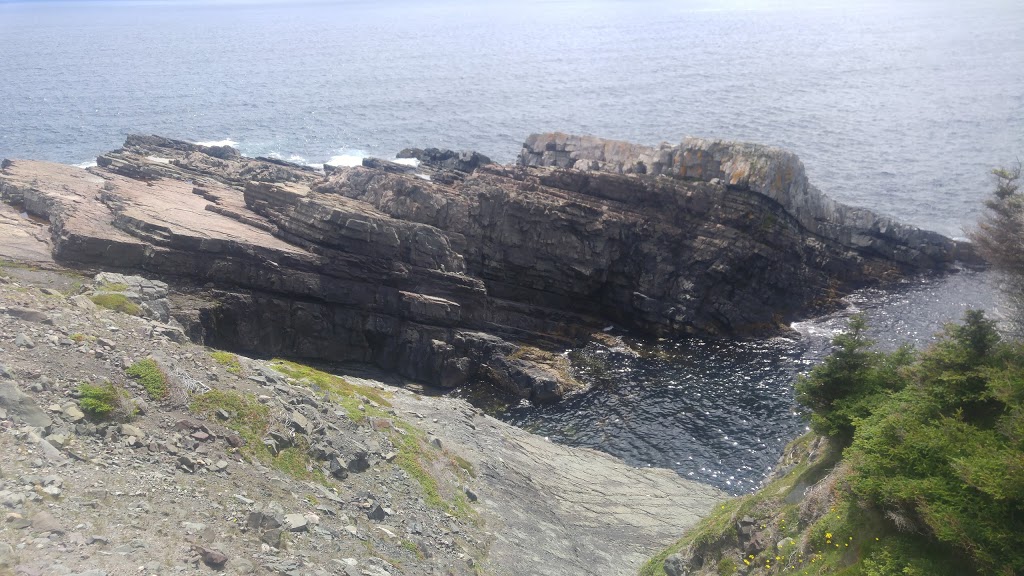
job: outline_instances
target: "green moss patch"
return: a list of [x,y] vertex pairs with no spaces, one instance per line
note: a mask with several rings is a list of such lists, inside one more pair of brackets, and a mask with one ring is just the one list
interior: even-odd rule
[[282,359],[275,359],[270,362],[273,369],[295,380],[300,384],[308,386],[322,393],[329,395],[330,400],[342,406],[353,421],[361,421],[368,416],[388,417],[387,413],[372,406],[364,406],[362,410],[358,407],[364,403],[364,399],[371,401],[378,406],[391,407],[390,403],[383,393],[373,388],[353,384],[338,376],[298,363]]
[[100,307],[130,315],[136,316],[140,316],[142,312],[141,308],[122,294],[110,293],[98,294],[90,296],[91,300]]
[[229,352],[221,351],[211,351],[210,355],[213,360],[224,367],[227,372],[237,375],[240,375],[242,371],[242,367],[238,358],[236,355]]

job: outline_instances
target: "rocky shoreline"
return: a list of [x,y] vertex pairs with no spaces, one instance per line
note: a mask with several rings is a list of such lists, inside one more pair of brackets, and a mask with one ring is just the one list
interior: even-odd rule
[[[168,287],[158,281],[107,274],[92,278],[68,270],[5,262],[0,265],[0,538],[0,576],[118,576],[128,574],[238,574],[382,576],[444,574],[632,574],[655,550],[668,544],[725,495],[713,488],[683,479],[669,470],[635,469],[605,454],[557,445],[487,416],[463,401],[412,392],[408,380],[371,371],[350,372],[342,379],[288,362],[245,358],[193,344],[177,326],[160,321]],[[118,390],[117,410],[104,418],[89,416],[82,385]],[[166,392],[156,394],[135,368],[147,362],[166,377]],[[110,310],[110,295],[121,295],[140,309]]]
[[122,148],[100,156],[90,170],[49,163],[5,159],[0,175],[0,232],[13,240],[0,250],[0,256],[91,269],[113,269],[162,278],[176,287],[175,319],[190,338],[213,346],[253,354],[370,364],[428,384],[449,388],[484,379],[535,402],[552,401],[578,387],[560,354],[612,323],[644,337],[713,336],[729,337],[778,333],[792,319],[834,307],[847,290],[920,272],[945,270],[977,261],[967,245],[831,201],[808,182],[801,163],[793,154],[762,146],[690,139],[677,146],[649,147],[588,137],[548,134],[529,137],[516,165],[501,166],[476,153],[409,149],[402,155],[420,160],[418,167],[370,158],[359,167],[318,170],[272,159],[243,157],[230,147],[209,147],[153,136],[129,136]]

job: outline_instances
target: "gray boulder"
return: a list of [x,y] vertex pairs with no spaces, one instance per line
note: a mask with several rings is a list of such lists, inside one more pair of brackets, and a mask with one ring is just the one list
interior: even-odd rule
[[38,407],[30,396],[22,392],[13,381],[0,382],[0,408],[5,409],[9,417],[18,419],[31,426],[43,428],[49,427],[52,423],[51,419],[42,409]]

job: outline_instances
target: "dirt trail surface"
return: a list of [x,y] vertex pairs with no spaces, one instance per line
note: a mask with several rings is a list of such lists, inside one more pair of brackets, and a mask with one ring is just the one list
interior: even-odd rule
[[[560,446],[495,420],[459,400],[421,395],[395,386],[392,379],[356,372],[343,379],[296,364],[220,353],[189,342],[169,312],[173,298],[163,283],[129,276],[90,277],[5,262],[0,271],[0,575],[256,574],[376,576],[407,574],[634,574],[643,560],[669,543],[724,495],[663,470],[637,470],[598,452]],[[88,410],[98,391],[111,390],[111,412],[102,418]],[[160,374],[163,388],[146,377]]]

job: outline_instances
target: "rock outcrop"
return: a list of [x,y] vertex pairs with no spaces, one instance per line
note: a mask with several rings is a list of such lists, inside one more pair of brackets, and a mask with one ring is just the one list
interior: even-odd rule
[[654,147],[584,136],[549,133],[531,135],[525,143],[517,161],[524,166],[552,166],[568,169],[627,174],[663,176],[682,181],[721,182],[732,188],[755,192],[777,202],[806,230],[845,247],[919,268],[940,267],[954,260],[978,261],[969,244],[952,240],[937,233],[902,224],[866,209],[843,205],[826,196],[809,182],[803,164],[795,154],[777,148],[754,144],[695,138],[687,138],[679,145],[662,144]]
[[47,247],[58,261],[84,267],[156,274],[191,294],[177,314],[190,335],[216,346],[257,353],[336,361],[366,362],[430,384],[451,387],[484,378],[537,402],[557,398],[576,385],[558,354],[523,353],[527,350],[563,351],[611,322],[649,336],[773,334],[789,319],[834,305],[837,297],[850,288],[921,271],[945,269],[970,254],[963,244],[830,201],[808,183],[800,162],[791,154],[757,146],[690,140],[678,147],[653,148],[590,138],[550,135],[530,137],[516,166],[500,166],[477,154],[413,149],[404,155],[421,159],[418,168],[377,159],[326,173],[271,159],[243,157],[231,148],[201,146],[164,138],[132,136],[88,170],[44,162],[5,161],[0,172],[0,198],[43,222],[8,217],[0,224],[20,231],[18,249],[38,255]]

